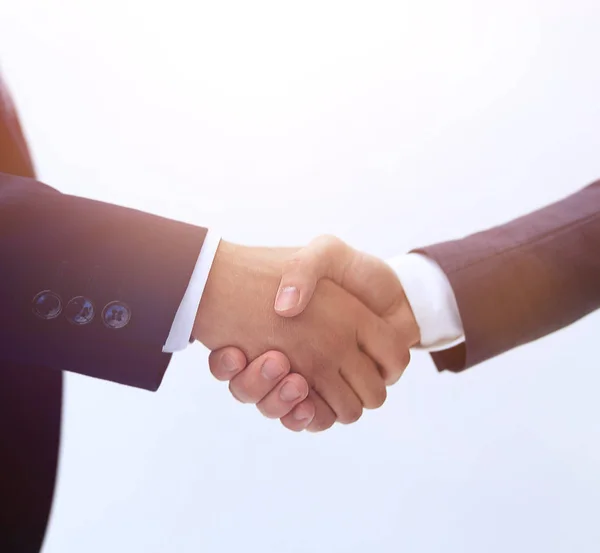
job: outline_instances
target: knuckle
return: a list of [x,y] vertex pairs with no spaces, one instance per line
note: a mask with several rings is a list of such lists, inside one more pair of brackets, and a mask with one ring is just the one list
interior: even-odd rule
[[335,418],[327,416],[316,416],[307,428],[308,431],[313,433],[320,432],[324,431],[332,427],[335,422]]
[[337,419],[336,413],[327,405],[321,402],[317,402],[315,405],[315,412],[313,417],[306,429],[310,432],[320,432],[328,429],[333,426]]
[[372,393],[369,398],[368,403],[365,403],[365,408],[370,409],[377,409],[381,407],[385,402],[387,398],[387,390],[385,386],[381,386],[376,389]]
[[410,362],[411,358],[410,350],[406,347],[402,349],[400,360],[402,369],[402,370],[406,369]]
[[386,324],[386,330],[385,334],[387,343],[389,344],[390,352],[390,362],[399,370],[403,370],[408,364],[410,360],[410,354],[406,338],[398,331],[390,325]]
[[386,385],[392,385],[396,383],[402,376],[404,372],[410,361],[410,352],[406,347],[400,354],[398,359],[389,370],[386,371]]
[[340,241],[336,236],[329,234],[323,234],[314,239],[311,245],[316,245],[324,247],[331,246],[335,246],[336,243]]
[[302,431],[306,428],[303,426],[298,425],[297,422],[287,418],[288,417],[284,417],[280,419],[281,424],[287,429],[293,432],[297,432],[297,433]]
[[404,370],[410,361],[410,351],[407,345],[406,345],[399,336],[396,342],[395,355],[394,361],[397,366],[400,370]]
[[286,259],[284,261],[282,265],[284,272],[293,272],[297,270],[303,266],[304,260],[300,253],[296,252]]
[[363,406],[357,403],[345,407],[342,412],[338,415],[338,419],[340,423],[345,424],[350,424],[358,421],[363,413]]
[[327,257],[338,254],[345,246],[344,242],[336,236],[327,234],[318,237],[309,245],[309,249],[312,249],[318,252],[322,257]]
[[240,397],[239,398],[237,392],[230,382],[229,389],[230,393],[234,399],[241,403],[245,403]]
[[346,248],[346,244],[339,238],[335,236],[331,235],[325,235],[324,237],[325,251],[330,255],[336,256],[342,253]]

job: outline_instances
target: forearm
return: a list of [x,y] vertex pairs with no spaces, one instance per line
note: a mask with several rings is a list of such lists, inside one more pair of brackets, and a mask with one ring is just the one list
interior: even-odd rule
[[416,250],[437,262],[447,276],[454,292],[465,332],[465,345],[433,355],[439,369],[460,371],[513,348],[544,336],[570,324],[600,307],[600,181],[561,201],[501,226],[458,240],[439,244]]
[[[157,389],[171,357],[162,351],[179,307],[186,291],[207,230],[132,210],[63,194],[35,180],[0,174],[0,257],[3,261],[3,286],[0,292],[2,333],[0,350],[5,358],[24,364],[72,371],[139,387]],[[72,298],[87,297],[93,306],[93,317],[80,325],[74,323],[67,308]],[[49,290],[60,299],[60,313],[35,313],[33,299],[43,290]],[[114,312],[107,308],[115,302],[125,309],[124,323],[113,324],[107,319]]]

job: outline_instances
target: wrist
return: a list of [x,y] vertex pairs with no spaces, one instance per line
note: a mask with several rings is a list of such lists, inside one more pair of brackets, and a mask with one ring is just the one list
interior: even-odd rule
[[231,295],[235,272],[233,268],[237,250],[242,247],[232,243],[221,240],[216,252],[213,262],[196,315],[192,331],[192,337],[209,347],[214,329],[220,312],[227,308],[223,301]]
[[228,345],[238,345],[240,339],[250,334],[256,322],[271,317],[275,319],[273,304],[282,269],[282,249],[243,246],[221,240],[217,251],[195,319],[192,336],[211,350]]

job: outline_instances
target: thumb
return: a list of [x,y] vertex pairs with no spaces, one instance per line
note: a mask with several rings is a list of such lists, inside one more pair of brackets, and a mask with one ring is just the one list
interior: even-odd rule
[[325,278],[330,279],[360,300],[368,308],[379,316],[384,316],[406,302],[405,294],[396,274],[388,264],[373,256],[355,250],[336,237],[330,236],[321,236],[312,241],[309,245],[296,251],[284,264],[282,276],[275,303],[275,311],[281,316],[292,317],[301,313],[311,300],[319,280]]
[[320,236],[314,240],[307,246],[296,251],[283,265],[282,276],[275,301],[275,310],[280,316],[291,317],[298,315],[306,308],[312,297],[319,280],[327,278],[342,286],[344,282],[344,276],[352,265],[358,253],[338,238],[331,236]]

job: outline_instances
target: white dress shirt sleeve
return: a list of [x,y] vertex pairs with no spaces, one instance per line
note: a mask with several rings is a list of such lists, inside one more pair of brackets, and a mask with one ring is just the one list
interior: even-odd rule
[[220,240],[219,235],[209,230],[205,238],[191,278],[181,303],[177,311],[168,336],[162,350],[166,353],[174,353],[185,349],[189,343],[198,308]]
[[430,258],[420,254],[410,253],[388,260],[388,264],[393,268],[402,284],[420,330],[421,342],[417,349],[423,349],[432,352],[452,348],[465,340],[463,327],[454,293],[447,277],[440,267]]

